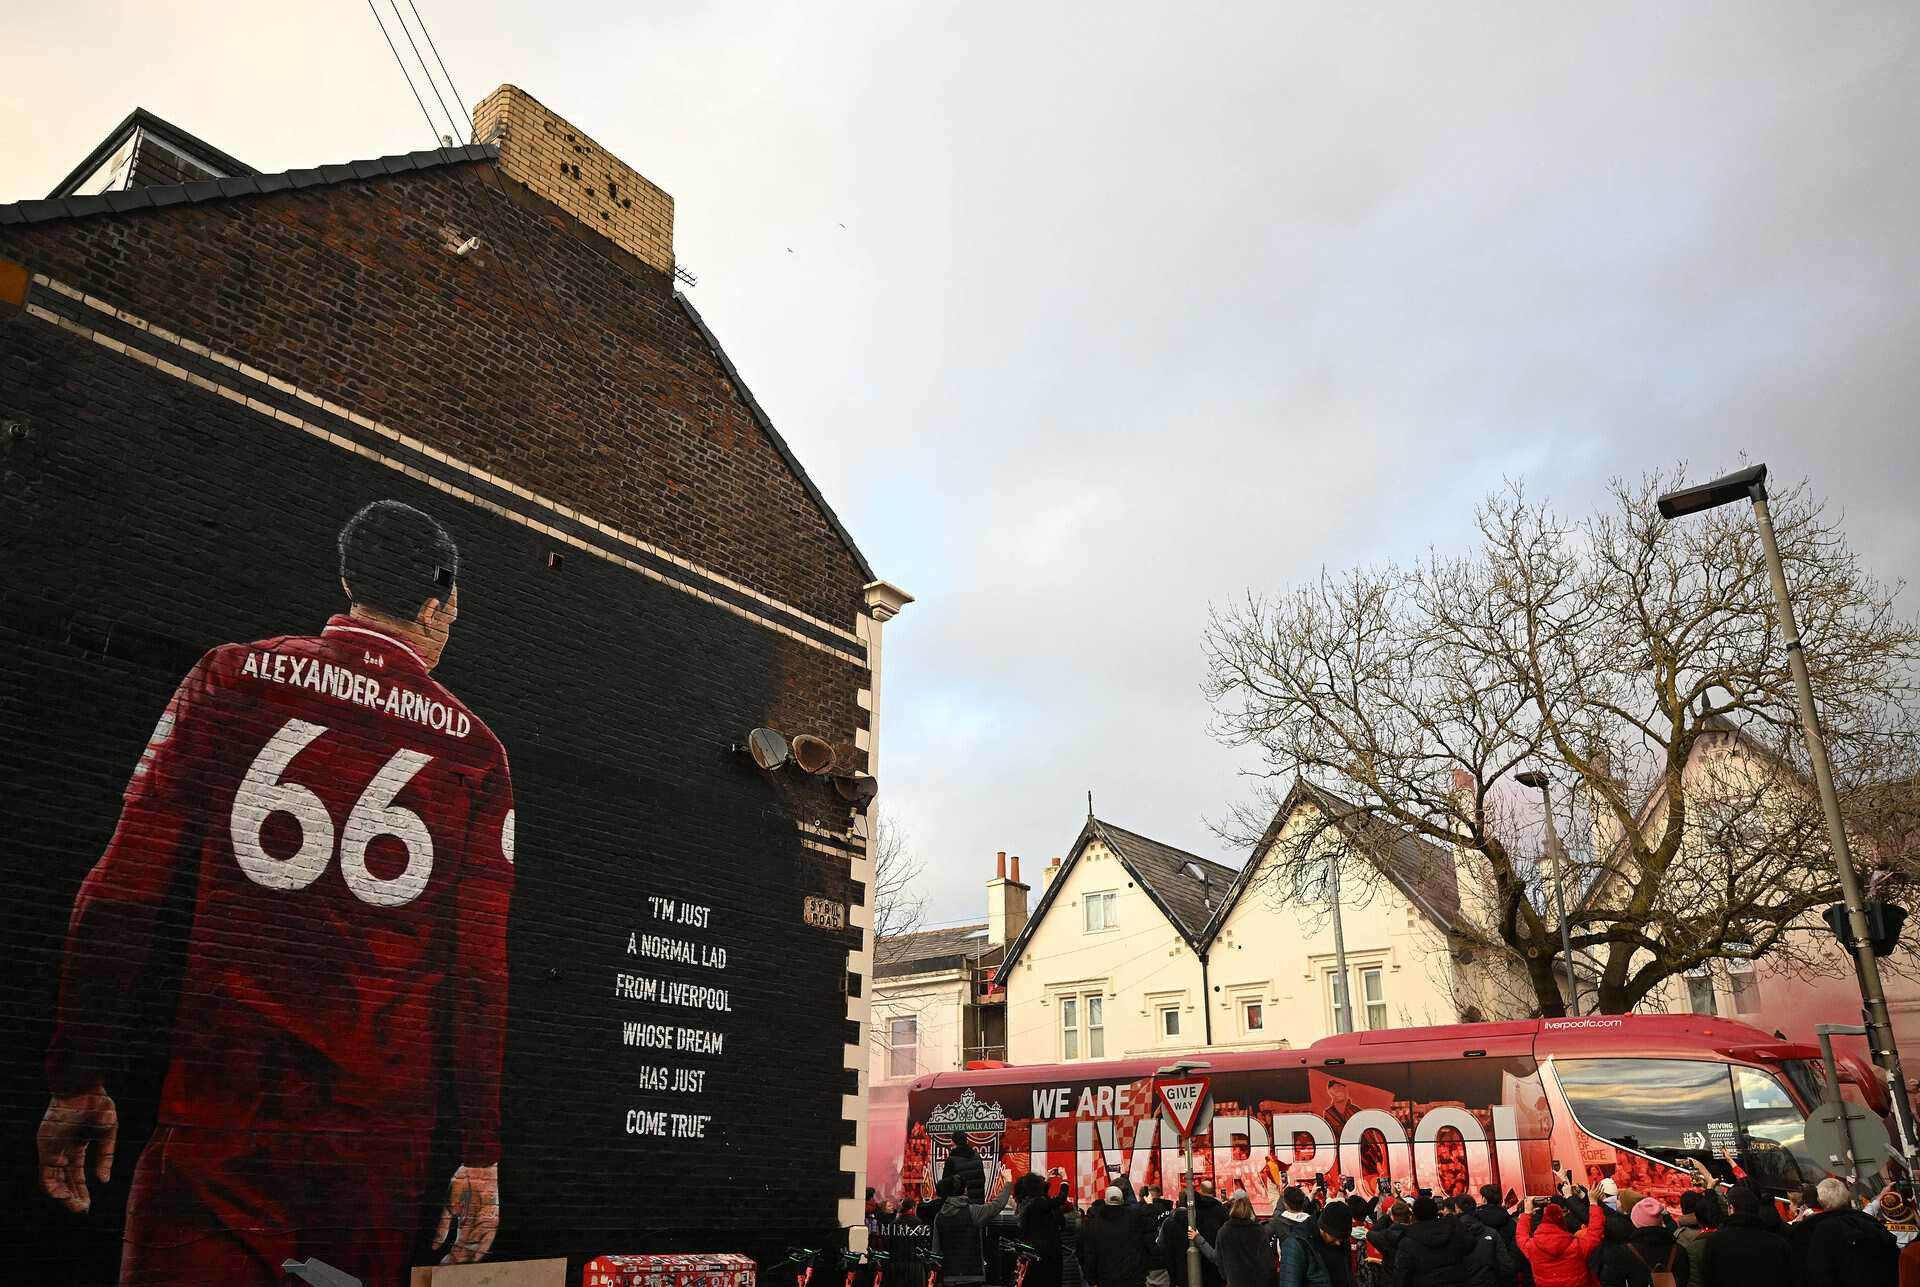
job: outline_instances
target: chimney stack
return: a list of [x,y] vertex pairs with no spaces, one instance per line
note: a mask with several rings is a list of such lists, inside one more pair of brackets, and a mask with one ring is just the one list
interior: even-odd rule
[[1004,946],[1020,933],[1028,919],[1028,887],[1020,882],[1018,876],[1018,857],[1013,858],[1013,876],[1009,880],[1006,851],[998,851],[996,858],[996,875],[988,883],[988,927],[987,942],[989,946]]
[[570,215],[581,224],[658,271],[672,276],[674,200],[590,137],[519,88],[505,84],[488,95],[473,111],[475,142],[499,144],[499,171]]
[[1043,869],[1042,880],[1042,888],[1043,896],[1060,873],[1061,869],[1061,858],[1056,855],[1052,859],[1049,865]]

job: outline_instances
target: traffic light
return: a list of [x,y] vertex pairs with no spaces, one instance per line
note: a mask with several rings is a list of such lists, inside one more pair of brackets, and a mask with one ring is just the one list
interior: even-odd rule
[[[1868,899],[1864,909],[1875,956],[1883,957],[1895,951],[1907,914],[1906,909],[1879,899]],[[1836,904],[1823,911],[1823,917],[1843,946],[1852,954],[1856,949],[1847,908],[1844,904]]]

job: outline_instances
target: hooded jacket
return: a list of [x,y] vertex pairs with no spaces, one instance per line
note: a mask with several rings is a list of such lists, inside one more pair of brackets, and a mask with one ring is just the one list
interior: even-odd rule
[[1575,1232],[1556,1222],[1544,1220],[1535,1228],[1535,1213],[1529,1212],[1519,1218],[1516,1233],[1517,1244],[1532,1268],[1536,1287],[1587,1287],[1591,1280],[1588,1269],[1588,1258],[1600,1243],[1604,1232],[1603,1209],[1596,1204],[1590,1210],[1586,1223]]
[[943,1256],[942,1281],[953,1286],[985,1282],[985,1260],[981,1233],[1006,1207],[1011,1195],[1011,1186],[1004,1186],[991,1203],[971,1203],[965,1196],[952,1196],[941,1201],[931,1216],[931,1251]]
[[1332,1287],[1332,1281],[1324,1257],[1318,1252],[1317,1237],[1296,1236],[1285,1238],[1280,1242],[1278,1280],[1278,1287]]
[[1483,1256],[1476,1256],[1481,1240],[1456,1218],[1441,1218],[1430,1220],[1417,1220],[1407,1227],[1396,1251],[1394,1274],[1395,1287],[1492,1287],[1492,1269]]

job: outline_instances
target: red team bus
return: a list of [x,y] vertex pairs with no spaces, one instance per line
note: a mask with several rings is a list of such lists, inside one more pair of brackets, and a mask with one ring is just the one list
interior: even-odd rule
[[[1196,1147],[1195,1169],[1223,1195],[1243,1188],[1263,1215],[1272,1209],[1282,1183],[1309,1185],[1323,1175],[1336,1191],[1350,1178],[1360,1193],[1372,1195],[1388,1183],[1452,1194],[1495,1183],[1504,1194],[1551,1194],[1559,1173],[1591,1186],[1604,1177],[1672,1204],[1693,1184],[1692,1159],[1724,1178],[1739,1175],[1776,1197],[1831,1172],[1804,1147],[1805,1119],[1823,1096],[1818,1048],[1779,1040],[1747,1025],[1704,1015],[1585,1017],[1364,1032],[1324,1039],[1304,1048],[1210,1054],[1213,1114]],[[1141,1183],[1177,1185],[1185,1163],[1174,1132],[1153,1110],[1151,1075],[1181,1052],[1153,1058],[969,1070],[921,1077],[903,1097],[874,1104],[869,1182],[881,1197],[920,1196],[940,1173],[953,1132],[964,1132],[992,1173],[1003,1162],[1019,1173],[1063,1167],[1082,1206],[1099,1200],[1113,1165]]]

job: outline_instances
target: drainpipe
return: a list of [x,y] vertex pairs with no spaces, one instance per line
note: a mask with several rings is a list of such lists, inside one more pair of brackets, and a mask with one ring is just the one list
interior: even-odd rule
[[1198,956],[1202,974],[1202,1001],[1204,1037],[1206,1046],[1212,1045],[1211,999],[1209,983],[1209,957],[1207,952],[1199,952]]

